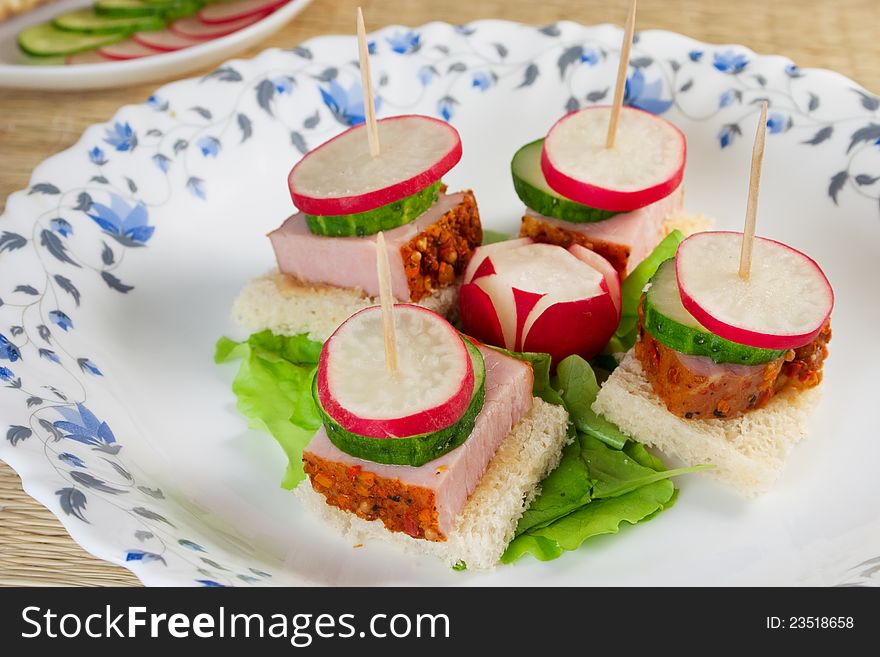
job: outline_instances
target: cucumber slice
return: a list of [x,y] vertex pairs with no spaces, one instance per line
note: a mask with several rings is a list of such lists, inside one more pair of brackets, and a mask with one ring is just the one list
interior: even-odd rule
[[90,34],[112,34],[119,33],[130,34],[137,31],[144,31],[162,29],[165,23],[161,16],[107,16],[97,14],[94,9],[81,9],[58,15],[52,20],[52,24],[60,30]]
[[95,11],[98,15],[111,17],[128,17],[151,16],[158,16],[162,14],[162,7],[155,5],[148,4],[143,0],[97,0],[94,7]]
[[163,0],[159,2],[148,2],[144,0],[97,0],[94,8],[96,15],[112,17],[136,17],[151,16],[162,17],[169,20],[193,14],[199,10],[204,4],[198,0]]
[[336,447],[350,455],[377,463],[418,467],[435,459],[463,444],[472,433],[477,415],[482,409],[485,398],[485,364],[481,353],[469,340],[463,339],[472,363],[474,374],[474,390],[469,405],[460,419],[452,425],[439,431],[401,438],[375,438],[362,436],[345,430],[326,413],[320,403],[317,391],[317,376],[313,384],[313,399],[320,414],[329,439]]
[[541,166],[541,156],[544,142],[543,138],[525,145],[516,152],[511,163],[511,169],[515,191],[522,202],[529,208],[543,215],[560,219],[575,223],[590,223],[605,220],[618,213],[590,207],[564,197],[551,188],[545,179]]
[[309,230],[314,234],[333,237],[365,236],[393,229],[411,222],[431,207],[437,201],[439,194],[440,180],[428,187],[408,197],[362,213],[334,216],[325,216],[305,215]]
[[199,11],[205,4],[200,0],[183,0],[171,5],[167,5],[163,11],[162,16],[166,21],[172,21],[190,16]]
[[20,49],[29,55],[40,56],[48,56],[69,55],[90,50],[126,39],[127,34],[123,33],[107,34],[88,34],[64,31],[58,29],[49,23],[43,23],[26,28],[19,33],[17,38]]
[[745,365],[758,365],[782,358],[787,351],[756,348],[729,341],[714,334],[700,324],[682,305],[675,269],[675,258],[670,258],[661,264],[651,281],[651,285],[645,294],[643,302],[644,327],[658,342],[678,352],[690,355],[710,357],[715,363],[733,363]]
[[47,66],[65,65],[66,61],[65,56],[36,56],[30,55],[24,52],[19,52],[18,62],[24,65]]

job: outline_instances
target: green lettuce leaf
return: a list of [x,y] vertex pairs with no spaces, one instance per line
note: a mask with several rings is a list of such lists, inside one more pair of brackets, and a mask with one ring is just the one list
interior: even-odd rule
[[588,434],[604,442],[615,449],[622,449],[629,438],[615,425],[593,411],[592,406],[599,391],[599,386],[594,371],[583,358],[574,355],[568,357],[559,363],[553,383],[570,415],[576,431]]
[[530,364],[533,372],[533,395],[538,397],[549,403],[560,405],[565,405],[556,389],[551,384],[551,357],[548,353],[530,352],[515,352],[499,347],[486,345],[506,355]]
[[621,285],[621,321],[615,334],[615,347],[620,351],[627,351],[635,344],[636,338],[638,318],[638,306],[643,289],[650,279],[656,272],[660,264],[666,260],[675,256],[678,246],[684,238],[683,234],[678,230],[674,230],[657,245],[649,256],[638,265],[624,280]]
[[302,466],[302,451],[322,423],[314,405],[311,393],[311,382],[316,370],[322,344],[311,340],[304,335],[290,337],[273,335],[269,330],[251,335],[246,341],[238,342],[223,337],[218,340],[215,351],[215,362],[222,363],[241,359],[241,364],[231,387],[237,398],[237,409],[247,418],[250,427],[267,431],[278,441],[288,457],[288,466],[281,486],[286,489],[292,489],[305,477]]
[[487,245],[499,242],[508,241],[506,240],[511,239],[509,235],[496,231],[484,229],[483,232],[483,236],[482,245]]
[[559,466],[542,481],[541,494],[532,502],[519,521],[516,531],[517,535],[551,522],[591,502],[591,491],[594,483],[591,479],[587,464],[581,456],[581,446],[576,439],[564,449]]
[[671,481],[662,480],[641,487],[621,496],[596,500],[552,523],[532,530],[514,539],[500,559],[504,563],[511,563],[525,554],[530,554],[542,561],[558,558],[564,551],[577,549],[588,539],[597,535],[617,533],[623,523],[634,524],[652,517],[665,508],[674,499],[675,489]]
[[648,520],[674,504],[678,493],[670,478],[700,470],[708,466],[667,470],[661,460],[649,452],[643,445],[630,440],[614,425],[592,411],[591,406],[600,388],[589,364],[576,355],[559,362],[552,384],[569,413],[577,439],[565,448],[559,466],[542,481],[542,493],[531,503],[518,524],[515,537],[501,558],[502,563],[510,563],[528,554],[542,561],[556,559],[566,551],[576,549],[589,538],[602,534],[617,533],[624,523],[634,524]]
[[[659,471],[641,464],[624,450],[610,450],[604,444],[589,435],[582,435],[581,440],[581,455],[586,463],[590,476],[596,481],[591,494],[594,499],[616,497],[626,494],[638,488],[665,479],[702,470],[707,467],[702,465],[666,471],[661,462]],[[646,452],[643,452],[653,460],[660,461]]]

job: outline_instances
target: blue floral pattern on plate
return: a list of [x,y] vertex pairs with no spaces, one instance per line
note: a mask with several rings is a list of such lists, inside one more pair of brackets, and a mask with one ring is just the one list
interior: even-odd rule
[[[317,57],[317,41],[284,51],[271,50],[251,61],[232,60],[202,78],[162,87],[139,108],[127,108],[106,125],[90,130],[76,146],[57,157],[84,171],[80,184],[63,184],[38,168],[29,189],[11,198],[7,207],[27,205],[27,223],[0,223],[0,270],[3,280],[14,280],[11,293],[0,301],[1,310],[17,313],[11,323],[0,325],[0,407],[7,422],[0,457],[42,472],[54,487],[36,496],[63,520],[73,536],[101,543],[98,517],[133,526],[124,543],[114,541],[102,556],[132,569],[146,582],[187,582],[204,586],[255,585],[271,582],[273,574],[210,544],[162,488],[127,461],[127,433],[113,429],[92,397],[113,387],[114,376],[93,353],[81,353],[75,340],[87,289],[124,298],[139,284],[127,276],[132,259],[150,259],[150,246],[164,231],[155,211],[180,195],[198,205],[214,194],[211,164],[232,156],[260,132],[288,135],[276,148],[288,148],[292,159],[365,117],[358,69],[347,57]],[[744,136],[746,123],[757,115],[760,100],[770,101],[767,129],[772,139],[792,139],[804,150],[824,149],[830,210],[846,192],[878,206],[880,177],[859,168],[859,154],[880,148],[880,99],[848,82],[840,84],[839,94],[851,100],[851,112],[844,116],[823,117],[820,110],[826,98],[812,84],[814,74],[779,58],[762,58],[742,48],[709,46],[663,32],[663,42],[675,46],[660,52],[656,34],[637,34],[628,72],[625,103],[648,112],[707,124],[722,154]],[[388,28],[371,37],[377,109],[391,115],[429,106],[437,116],[451,122],[461,110],[497,93],[527,94],[545,84],[566,90],[558,113],[610,101],[609,70],[616,65],[620,30],[582,27],[567,23],[536,28],[491,22],[452,27]],[[411,75],[408,95],[390,94],[389,75]],[[199,104],[183,103],[182,85],[203,90]],[[97,233],[89,255],[80,248],[88,227]],[[867,582],[879,570],[868,560],[857,573]],[[294,124],[292,105],[309,109]],[[66,374],[64,386],[45,367]],[[32,267],[19,267],[12,257],[27,258]]]

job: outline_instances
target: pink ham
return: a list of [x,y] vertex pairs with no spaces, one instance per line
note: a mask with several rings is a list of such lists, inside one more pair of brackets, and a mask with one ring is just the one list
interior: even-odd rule
[[[376,263],[375,235],[363,237],[326,237],[309,233],[304,214],[298,213],[286,220],[282,226],[269,234],[280,271],[308,284],[324,284],[339,287],[360,289],[370,296],[378,296],[379,290]],[[398,301],[409,301],[411,297],[400,248],[463,201],[463,193],[450,194],[441,194],[438,202],[412,222],[385,233],[391,272],[392,292]]]
[[647,257],[664,236],[664,220],[680,212],[683,205],[683,186],[679,186],[673,193],[657,202],[630,212],[618,214],[609,219],[593,223],[574,223],[544,216],[527,208],[526,217],[572,233],[579,233],[588,239],[629,248],[629,254],[624,275],[629,274],[643,259]]
[[433,492],[438,519],[438,526],[443,536],[448,535],[467,500],[479,483],[497,448],[513,427],[531,409],[533,375],[529,365],[483,346],[479,346],[486,364],[485,403],[477,418],[473,432],[464,444],[442,456],[420,467],[399,466],[378,464],[353,457],[341,451],[331,443],[322,426],[304,451],[304,459],[315,458],[372,473],[380,478],[398,481],[405,486],[423,488]]

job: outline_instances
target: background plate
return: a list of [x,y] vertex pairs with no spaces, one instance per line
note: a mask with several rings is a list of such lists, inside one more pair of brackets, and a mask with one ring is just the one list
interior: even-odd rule
[[[270,50],[251,61],[232,61],[206,76],[160,88],[144,105],[124,107],[109,123],[90,127],[77,145],[36,168],[29,188],[10,197],[0,225],[0,379],[0,415],[6,428],[0,456],[20,473],[26,491],[55,512],[78,542],[99,557],[128,566],[147,584],[343,583],[348,584],[828,584],[870,582],[880,545],[880,483],[874,473],[877,432],[870,419],[875,355],[867,349],[880,318],[872,286],[878,275],[880,140],[877,98],[834,72],[796,69],[786,58],[758,56],[739,46],[709,46],[670,32],[641,32],[631,62],[628,103],[674,120],[689,136],[688,207],[714,215],[720,228],[736,228],[743,217],[751,141],[759,98],[772,100],[758,233],[791,243],[820,261],[838,293],[824,401],[814,416],[811,438],[795,451],[777,488],[752,502],[703,477],[685,478],[677,509],[644,526],[591,542],[549,565],[529,560],[485,574],[452,572],[434,561],[405,556],[378,544],[357,550],[301,510],[278,485],[286,462],[271,437],[247,429],[228,387],[235,368],[212,366],[213,343],[222,334],[242,335],[227,319],[232,300],[243,282],[273,265],[265,234],[291,212],[285,174],[302,152],[363,118],[355,44],[352,37],[320,37],[290,51]],[[567,109],[607,100],[615,70],[619,28],[562,23],[542,29],[499,21],[482,21],[460,28],[436,22],[416,29],[389,27],[371,36],[381,116],[414,111],[443,116],[461,131],[466,154],[447,180],[451,187],[473,186],[487,228],[515,231],[521,209],[508,177],[509,159],[518,146],[541,135]]]
[[16,38],[24,27],[49,20],[65,11],[94,5],[94,0],[61,0],[0,23],[0,87],[60,90],[105,88],[151,82],[185,74],[220,61],[255,45],[282,27],[309,4],[312,0],[293,0],[260,21],[226,36],[174,52],[126,61],[116,61],[96,64],[52,66],[21,64]]

